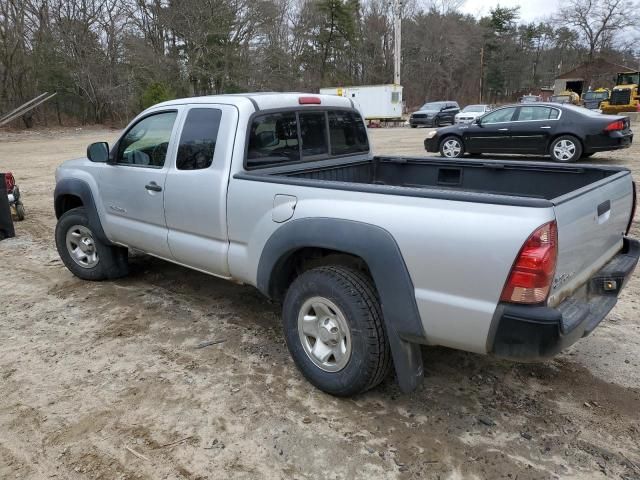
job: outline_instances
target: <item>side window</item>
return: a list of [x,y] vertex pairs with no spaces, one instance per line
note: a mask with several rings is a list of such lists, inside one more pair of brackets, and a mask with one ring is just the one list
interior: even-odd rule
[[557,111],[549,107],[531,106],[520,107],[520,112],[518,118],[519,121],[523,121],[546,120],[552,118],[551,116],[552,112],[556,112],[557,116]]
[[490,124],[504,122],[510,122],[516,109],[515,107],[510,107],[498,110],[497,110],[484,116],[482,120],[482,124]]
[[328,150],[326,130],[326,119],[325,112],[309,112],[303,113],[299,113],[300,131],[300,135],[302,142],[302,154],[303,158],[319,155],[324,155],[328,154]]
[[551,110],[550,114],[549,119],[554,120],[558,119],[560,115],[560,111],[557,109],[553,108],[549,109]]
[[171,135],[177,115],[176,111],[155,114],[144,118],[130,128],[120,141],[118,148],[117,164],[160,168],[164,165]]
[[222,112],[218,109],[206,108],[194,108],[189,111],[182,130],[178,151],[176,165],[178,170],[191,170],[206,169],[212,165]]
[[249,143],[247,155],[247,167],[249,168],[299,160],[298,128],[295,112],[269,114],[255,117],[252,123],[249,134]]
[[343,155],[369,151],[369,147],[366,130],[365,126],[360,115],[354,112],[348,111],[329,111],[329,127],[332,155]]

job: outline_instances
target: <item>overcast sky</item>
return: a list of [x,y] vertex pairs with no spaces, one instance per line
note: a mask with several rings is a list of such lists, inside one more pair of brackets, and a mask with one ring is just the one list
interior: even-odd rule
[[467,0],[461,9],[465,13],[476,16],[487,15],[491,9],[498,5],[510,8],[516,6],[520,6],[520,21],[526,23],[547,17],[556,12],[559,4],[559,0]]

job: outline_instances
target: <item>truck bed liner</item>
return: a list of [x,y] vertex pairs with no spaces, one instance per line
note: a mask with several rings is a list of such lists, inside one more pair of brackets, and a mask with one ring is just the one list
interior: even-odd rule
[[[550,206],[550,201],[627,170],[623,168],[591,165],[558,165],[545,162],[526,162],[490,160],[449,160],[438,158],[376,157],[370,160],[323,161],[265,169],[240,175],[251,179],[289,183],[311,186],[319,180],[324,188],[331,188],[330,183],[334,183],[335,188],[350,188],[346,184],[351,184],[351,189],[373,192],[422,196],[439,196],[435,192],[455,194],[461,198],[449,198],[467,201],[483,201],[482,196],[488,195],[494,198],[483,200],[489,203],[512,203],[530,206]],[[395,187],[389,190],[382,188],[376,189],[362,188],[367,186]],[[402,192],[397,187],[404,187],[413,191]],[[421,195],[420,190],[432,192]],[[514,201],[514,197],[521,198],[520,202]]]

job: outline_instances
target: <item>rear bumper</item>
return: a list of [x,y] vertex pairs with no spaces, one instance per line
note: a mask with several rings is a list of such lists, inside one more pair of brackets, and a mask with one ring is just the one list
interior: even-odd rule
[[[518,305],[503,303],[499,304],[494,317],[495,332],[490,351],[500,357],[523,361],[533,361],[549,358],[592,332],[616,304],[619,293],[626,284],[637,264],[640,256],[640,242],[625,237],[623,249],[576,292],[556,307]],[[615,288],[605,291],[605,282],[615,282]],[[609,288],[614,285],[610,283]]]
[[601,136],[594,136],[586,145],[585,151],[590,152],[607,151],[628,148],[631,146],[633,139],[633,134],[629,131],[615,131],[617,132],[612,132],[607,136],[599,135]]

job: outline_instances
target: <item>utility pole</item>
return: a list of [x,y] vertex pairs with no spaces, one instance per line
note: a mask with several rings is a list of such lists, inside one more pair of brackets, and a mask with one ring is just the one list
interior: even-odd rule
[[483,87],[484,65],[484,46],[485,45],[481,46],[480,55],[480,72],[479,93],[479,103],[482,104],[483,102]]
[[394,0],[393,12],[394,20],[394,85],[400,85],[401,79],[401,20],[402,0]]

